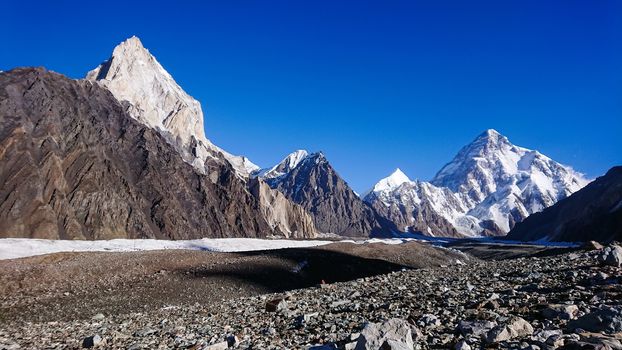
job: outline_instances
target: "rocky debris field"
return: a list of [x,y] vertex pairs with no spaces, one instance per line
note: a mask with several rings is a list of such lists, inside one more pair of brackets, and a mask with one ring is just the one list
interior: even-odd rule
[[472,258],[462,253],[415,242],[397,245],[338,243],[312,248],[296,248],[234,253],[220,253],[207,251],[173,250],[130,252],[63,253],[0,261],[0,324],[12,321],[41,322],[86,319],[95,314],[122,314],[150,310],[172,305],[198,303],[207,308],[226,300],[316,286],[322,282],[331,283],[398,271],[404,268],[419,268],[468,263]]
[[496,348],[523,349],[622,349],[622,247],[608,247],[599,250],[569,253],[555,256],[522,258],[497,261],[473,261],[469,263],[395,272],[284,292],[232,299],[210,304],[184,303],[119,315],[98,313],[73,321],[23,322],[16,320],[7,321],[0,326],[0,348],[12,349],[55,348],[90,348],[149,349],[162,348],[217,349],[240,348],[268,349],[297,348],[328,349],[464,349]]

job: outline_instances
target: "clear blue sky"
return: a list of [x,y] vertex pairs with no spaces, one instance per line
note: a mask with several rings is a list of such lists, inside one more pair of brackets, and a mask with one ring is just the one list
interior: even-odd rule
[[136,34],[185,90],[203,103],[207,137],[233,154],[244,154],[263,167],[274,164],[294,149],[322,150],[340,174],[360,193],[399,166],[412,178],[429,179],[463,146],[486,128],[496,128],[516,144],[538,150],[594,178],[622,160],[622,1],[523,1],[224,1],[117,2],[65,1],[6,1],[2,8],[0,70],[21,66],[43,66],[77,79],[109,56],[116,43]]

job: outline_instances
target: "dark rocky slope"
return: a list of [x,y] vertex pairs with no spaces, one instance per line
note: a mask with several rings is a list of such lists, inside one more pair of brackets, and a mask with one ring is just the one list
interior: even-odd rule
[[43,69],[22,68],[0,74],[0,213],[0,237],[32,237],[74,239],[146,238],[186,239],[203,237],[258,236],[270,234],[271,230],[260,212],[258,201],[249,193],[228,162],[217,159],[208,160],[208,175],[199,175],[156,131],[142,125],[130,117],[110,92],[96,84],[85,81],[75,81]]
[[622,166],[616,166],[608,171],[604,176],[600,177],[582,189],[541,212],[532,215],[517,225],[506,237],[513,240],[533,240],[546,239],[554,241],[588,241],[592,240],[603,241],[622,240]]
[[269,185],[283,193],[290,200],[303,206],[311,215],[318,231],[338,234],[345,236],[354,236],[385,235],[390,233],[393,226],[378,216],[375,211],[360,199],[348,185],[336,172],[322,153],[318,152],[308,156],[289,172],[277,178],[265,180]]

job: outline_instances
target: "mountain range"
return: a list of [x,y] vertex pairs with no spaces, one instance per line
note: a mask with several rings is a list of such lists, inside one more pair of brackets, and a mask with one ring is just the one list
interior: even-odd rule
[[358,236],[391,236],[409,233],[451,237],[505,235],[527,217],[550,207],[586,186],[590,182],[583,175],[536,151],[514,145],[504,136],[490,128],[466,146],[429,181],[411,180],[399,169],[377,183],[362,196],[357,195],[340,176],[322,152],[295,151],[274,166],[262,169],[243,156],[232,155],[214,144],[205,136],[202,105],[181,88],[135,36],[117,45],[110,57],[78,81],[44,69],[20,68],[0,73],[0,145],[3,155],[0,171],[3,184],[0,190],[0,237],[35,237],[77,239],[137,238],[266,237],[313,238],[319,235]]
[[384,217],[397,224],[400,231],[421,233],[434,236],[473,236],[504,235],[519,222],[531,214],[538,212],[582,188],[589,182],[584,176],[538,152],[514,145],[504,136],[494,130],[488,129],[459,151],[453,160],[445,165],[430,182],[412,181],[398,169],[388,177],[379,181],[363,198]]

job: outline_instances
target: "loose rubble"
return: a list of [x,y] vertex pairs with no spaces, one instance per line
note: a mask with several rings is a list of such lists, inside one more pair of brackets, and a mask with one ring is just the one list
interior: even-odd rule
[[93,348],[148,349],[156,348],[229,349],[478,349],[488,348],[515,349],[622,349],[622,304],[621,267],[610,264],[601,255],[617,249],[606,249],[589,252],[579,252],[543,258],[536,257],[497,261],[475,261],[466,265],[410,270],[286,292],[225,301],[218,305],[186,304],[120,315],[105,315],[94,312],[83,319],[67,322],[22,323],[15,321],[0,323],[0,349],[60,348],[65,349]]

